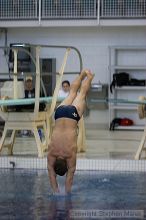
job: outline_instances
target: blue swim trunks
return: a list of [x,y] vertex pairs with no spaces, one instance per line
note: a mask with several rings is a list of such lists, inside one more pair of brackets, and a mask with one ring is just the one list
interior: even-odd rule
[[62,105],[60,106],[56,109],[55,116],[54,115],[55,120],[59,118],[69,118],[77,121],[77,123],[80,119],[80,117],[75,106],[71,105]]

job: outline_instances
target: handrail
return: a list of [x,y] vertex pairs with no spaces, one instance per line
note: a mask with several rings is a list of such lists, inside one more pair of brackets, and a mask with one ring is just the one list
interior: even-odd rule
[[[38,46],[42,48],[58,48],[62,49],[60,48],[65,49],[70,48],[70,49],[75,51],[77,54],[79,59],[79,63],[80,67],[79,68],[79,72],[81,72],[83,68],[83,64],[82,57],[80,52],[76,47],[68,45],[51,45],[35,44],[30,44],[24,43],[24,46],[32,48],[36,48]],[[23,51],[27,53],[30,57],[34,64],[35,66],[36,62],[35,59],[31,53],[22,46],[23,47],[17,46],[10,47],[8,46],[0,46],[0,49],[4,49],[2,50],[7,51],[7,53],[12,49],[19,49],[19,51]],[[74,74],[77,72],[69,72]]]
[[80,73],[82,71],[83,67],[83,63],[80,51],[75,47],[74,46],[66,45],[45,45],[41,44],[37,45],[33,44],[28,45],[30,44],[26,44],[24,45],[29,46],[33,48],[37,46],[40,46],[42,48],[58,48],[62,49],[60,48],[65,49],[70,48],[70,49],[75,51],[77,54],[79,58],[80,69]]
[[[51,45],[35,44],[29,44],[25,43],[27,44],[24,43],[24,46],[32,48],[36,48],[38,46],[42,48],[60,48],[65,49],[70,48],[70,49],[75,51],[77,54],[79,58],[80,69],[80,73],[83,68],[83,64],[82,57],[80,52],[76,47],[68,45]],[[0,49],[7,50],[9,51],[10,50],[13,48],[15,49],[19,49],[20,51],[24,51],[29,55],[35,65],[35,59],[30,52],[25,49],[25,48],[18,46],[9,47],[7,46],[0,46]]]

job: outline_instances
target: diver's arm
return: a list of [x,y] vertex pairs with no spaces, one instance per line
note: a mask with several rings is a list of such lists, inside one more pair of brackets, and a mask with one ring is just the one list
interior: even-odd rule
[[56,174],[54,170],[54,163],[56,159],[57,158],[55,158],[52,156],[48,155],[48,171],[50,182],[52,188],[54,193],[58,193],[59,191],[58,184],[56,178]]
[[66,176],[65,187],[65,191],[66,193],[70,193],[71,191],[72,186],[73,182],[73,179],[76,167],[76,154],[74,153],[71,158],[67,160],[68,167],[68,171]]

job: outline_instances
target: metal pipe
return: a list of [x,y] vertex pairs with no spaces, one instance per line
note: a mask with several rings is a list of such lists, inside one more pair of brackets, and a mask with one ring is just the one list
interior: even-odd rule
[[14,72],[13,87],[13,95],[14,99],[17,99],[18,95],[17,84],[17,58],[18,50],[17,49],[13,49],[14,55]]
[[41,2],[43,1],[39,0],[39,9],[38,14],[39,18],[38,16],[39,20],[39,25],[41,25]]
[[97,3],[97,24],[100,25],[100,1],[102,0],[98,0]]

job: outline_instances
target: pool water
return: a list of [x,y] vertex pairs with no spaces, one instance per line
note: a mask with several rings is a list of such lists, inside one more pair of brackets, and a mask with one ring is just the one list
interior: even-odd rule
[[[67,196],[62,195],[58,196],[52,196],[47,170],[29,170],[9,169],[0,169],[0,220],[51,220],[60,219],[58,220],[73,219],[78,219],[77,216],[74,218],[71,214],[73,210],[128,210],[146,210],[146,174],[139,172],[135,173],[119,172],[115,172],[79,171],[75,173],[74,182],[71,195]],[[63,189],[64,181],[64,177],[59,177],[58,181],[61,189]],[[92,219],[93,217],[81,218],[79,219]],[[102,218],[93,218],[97,220]],[[117,220],[121,218],[113,218]]]

